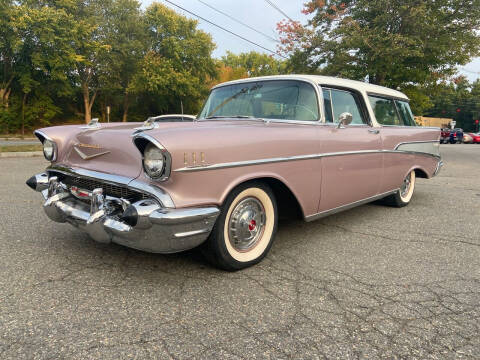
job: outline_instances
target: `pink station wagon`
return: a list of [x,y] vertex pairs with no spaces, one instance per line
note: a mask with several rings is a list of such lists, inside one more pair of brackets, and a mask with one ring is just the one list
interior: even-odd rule
[[149,252],[170,253],[201,246],[208,259],[221,268],[233,271],[256,264],[265,257],[273,243],[280,214],[299,215],[308,222],[379,199],[392,206],[401,207],[410,204],[414,191],[416,178],[431,178],[438,173],[442,165],[439,149],[440,129],[416,126],[406,96],[401,92],[361,82],[322,76],[291,75],[245,79],[221,84],[213,88],[199,115],[193,122],[162,122],[152,118],[143,123],[100,123],[93,121],[86,126],[71,125],[46,128],[34,132],[43,144],[45,158],[52,163],[45,172],[34,176],[26,182],[30,187],[42,193],[45,200],[43,207],[49,218],[57,222],[67,222],[84,231],[97,241],[105,243],[112,242]]

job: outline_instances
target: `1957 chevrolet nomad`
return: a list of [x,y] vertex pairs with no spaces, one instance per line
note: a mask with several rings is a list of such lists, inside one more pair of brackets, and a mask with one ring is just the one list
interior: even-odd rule
[[399,208],[411,202],[416,178],[431,178],[437,174],[442,164],[439,152],[440,129],[416,127],[406,96],[398,91],[360,82],[329,77],[296,75],[254,78],[220,84],[213,89],[195,122],[160,123],[152,119],[142,124],[101,124],[95,121],[86,126],[58,126],[39,130],[34,133],[43,142],[45,158],[51,162],[45,173],[33,176],[26,183],[45,197],[44,210],[53,221],[69,223],[85,231],[95,240],[106,243],[113,242],[141,250],[162,253],[178,252],[201,245],[207,257],[219,267],[230,270],[240,269],[259,262],[272,246],[280,212],[296,213],[309,221],[378,199]]

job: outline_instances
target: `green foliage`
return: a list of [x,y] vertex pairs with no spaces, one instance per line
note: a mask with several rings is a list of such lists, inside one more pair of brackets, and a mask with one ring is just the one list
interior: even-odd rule
[[250,77],[261,76],[284,74],[286,73],[286,65],[285,61],[280,61],[269,55],[253,51],[246,53],[242,53],[237,55],[227,51],[227,55],[222,57],[221,61],[224,65],[232,68],[233,69],[240,69],[246,72]]
[[451,118],[457,121],[457,127],[461,127],[466,131],[474,131],[475,127],[474,120],[480,119],[480,80],[470,83],[465,77],[461,76],[456,78],[451,82],[442,82],[432,85],[426,90],[430,95],[433,106],[424,112],[424,116]]
[[210,35],[197,29],[197,21],[191,20],[179,15],[175,12],[163,5],[155,3],[146,10],[145,18],[149,33],[149,51],[141,62],[140,69],[131,88],[133,92],[145,92],[155,97],[156,101],[153,105],[160,113],[170,109],[180,110],[180,101],[183,101],[185,112],[196,113],[208,91],[206,84],[208,78],[216,77],[216,66],[211,54],[215,47]]
[[180,15],[160,4],[153,4],[142,12],[139,0],[0,0],[0,132],[15,132],[22,128],[30,129],[50,124],[55,119],[62,121],[74,119],[88,121],[94,112],[105,120],[107,106],[111,107],[111,121],[130,120],[142,121],[148,116],[180,111],[181,100],[186,112],[196,113],[208,91],[208,82],[217,76],[216,63],[211,54],[215,46],[209,35],[197,29],[197,22]]
[[457,64],[464,64],[480,52],[480,40],[478,33],[480,26],[480,0],[451,0],[429,1],[407,0],[314,0],[306,3],[304,12],[314,15],[308,26],[303,27],[296,23],[279,23],[279,29],[283,36],[282,40],[285,51],[298,57],[303,54],[303,61],[296,62],[302,70],[305,65],[313,71],[320,71],[327,74],[362,80],[366,79],[370,82],[394,88],[407,84],[427,84],[454,75]]

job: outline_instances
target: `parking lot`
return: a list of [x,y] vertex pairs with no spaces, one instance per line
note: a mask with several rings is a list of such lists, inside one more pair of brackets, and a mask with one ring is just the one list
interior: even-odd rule
[[50,222],[41,208],[41,196],[25,186],[25,179],[45,168],[46,162],[41,158],[0,159],[0,359],[98,358],[107,359],[132,358],[203,358],[207,359],[296,358],[478,358],[480,353],[480,145],[441,145],[445,165],[438,177],[431,180],[419,179],[412,205],[399,209],[370,204],[311,223],[293,221],[281,223],[276,241],[267,258],[260,265],[235,273],[222,272],[211,267],[197,251],[172,255],[149,254],[115,245],[98,244],[69,225]]

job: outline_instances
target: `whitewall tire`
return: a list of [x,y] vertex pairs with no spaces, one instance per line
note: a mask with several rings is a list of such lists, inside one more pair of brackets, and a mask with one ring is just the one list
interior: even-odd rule
[[400,189],[396,193],[389,196],[384,199],[385,203],[388,205],[396,207],[403,207],[409,204],[413,196],[415,187],[416,179],[416,175],[413,169],[405,178]]
[[272,245],[277,228],[278,216],[277,204],[272,190],[265,184],[258,182],[251,182],[241,185],[232,191],[223,204],[220,215],[210,235],[203,248],[206,256],[214,265],[226,270],[237,270],[251,266],[259,262],[265,257]]

